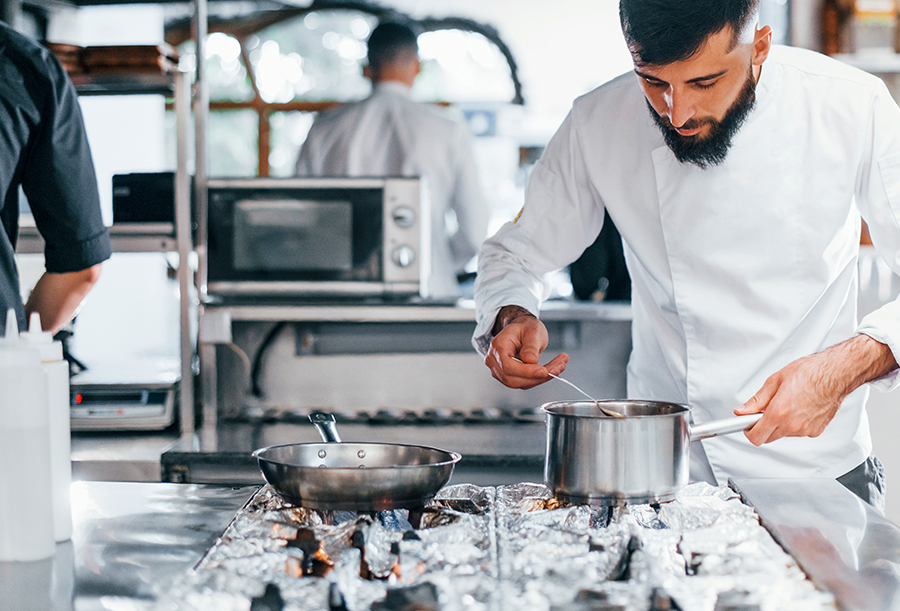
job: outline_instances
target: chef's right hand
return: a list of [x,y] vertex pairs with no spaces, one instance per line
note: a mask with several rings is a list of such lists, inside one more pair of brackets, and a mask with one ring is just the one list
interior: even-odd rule
[[491,371],[493,377],[510,388],[529,389],[552,379],[548,374],[560,375],[565,369],[569,356],[562,352],[542,367],[539,363],[539,357],[548,344],[548,334],[546,328],[540,320],[525,309],[518,306],[504,306],[498,313],[493,331],[494,336],[485,358],[485,363]]

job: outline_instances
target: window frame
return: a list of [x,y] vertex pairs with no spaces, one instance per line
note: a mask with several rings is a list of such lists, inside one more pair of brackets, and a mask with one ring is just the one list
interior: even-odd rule
[[[478,33],[494,43],[507,61],[515,93],[510,104],[523,105],[522,87],[518,77],[518,68],[510,50],[493,27],[467,18],[455,17],[415,19],[399,11],[362,2],[326,2],[316,0],[307,7],[299,8],[259,11],[233,18],[221,18],[210,16],[208,20],[208,32],[228,34],[236,39],[241,46],[240,56],[253,91],[253,98],[246,101],[221,100],[209,102],[209,111],[254,110],[258,119],[257,159],[257,177],[268,177],[270,173],[271,133],[270,116],[276,112],[319,112],[339,106],[344,102],[333,100],[320,101],[296,100],[279,103],[265,102],[260,95],[255,73],[246,48],[246,39],[264,29],[291,19],[300,18],[311,12],[347,10],[366,13],[376,17],[379,21],[398,20],[413,24],[423,32],[453,29]],[[192,39],[190,19],[182,19],[167,25],[165,39],[167,43],[176,47]]]

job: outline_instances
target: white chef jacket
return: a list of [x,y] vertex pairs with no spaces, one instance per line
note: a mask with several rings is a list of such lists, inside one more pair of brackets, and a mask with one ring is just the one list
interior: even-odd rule
[[438,298],[454,298],[458,296],[457,275],[474,255],[487,233],[488,214],[475,165],[471,133],[465,124],[452,118],[443,110],[430,105],[413,102],[409,97],[410,89],[399,82],[389,81],[378,84],[369,98],[322,113],[317,117],[302,148],[297,164],[297,176],[419,176],[424,178],[431,211],[431,267],[428,296]]
[[[900,111],[880,79],[810,51],[775,46],[761,69],[756,105],[734,140],[724,164],[704,170],[676,160],[651,117],[635,74],[625,74],[578,99],[533,171],[521,216],[483,244],[476,283],[477,325],[473,341],[483,353],[491,341],[490,330],[499,308],[512,303],[536,313],[549,292],[542,276],[574,261],[598,234],[606,208],[621,233],[632,281],[633,347],[627,369],[628,397],[690,404],[695,423],[729,417],[761,387],[766,378],[795,359],[829,347],[861,331],[888,345],[900,363],[900,303],[889,303],[857,323],[857,263],[861,215],[870,225],[873,242],[895,272],[900,270]],[[872,451],[865,406],[868,390],[866,385],[850,395],[819,438],[785,438],[756,448],[739,432],[702,441],[716,478],[722,483],[729,477],[838,477],[862,463]],[[896,371],[875,384],[896,385]]]

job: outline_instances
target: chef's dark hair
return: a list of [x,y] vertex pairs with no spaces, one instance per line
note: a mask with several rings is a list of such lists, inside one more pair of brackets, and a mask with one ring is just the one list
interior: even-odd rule
[[759,0],[620,0],[619,12],[622,29],[629,47],[636,61],[640,64],[662,65],[690,58],[699,51],[708,37],[720,31],[727,26],[731,27],[736,45],[740,36],[758,12]]
[[368,64],[374,71],[395,60],[401,52],[408,52],[417,53],[417,36],[415,32],[409,25],[398,22],[386,22],[378,25],[372,32],[368,40]]

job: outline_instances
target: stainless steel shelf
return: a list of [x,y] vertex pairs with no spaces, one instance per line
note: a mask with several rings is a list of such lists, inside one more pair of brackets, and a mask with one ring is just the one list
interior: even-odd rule
[[[189,75],[184,72],[137,72],[75,75],[71,78],[79,95],[149,95],[158,94],[173,98],[177,132],[175,183],[175,222],[154,224],[115,224],[109,228],[113,252],[177,252],[179,256],[178,279],[181,298],[179,318],[180,329],[181,383],[179,387],[180,432],[185,435],[193,433],[195,420],[193,380],[194,344],[190,332],[192,326],[190,302],[191,298],[192,271],[186,263],[193,248],[191,229],[191,179],[188,173],[188,158],[191,97]],[[22,254],[43,254],[44,242],[32,220],[22,219],[16,250]]]
[[[177,243],[174,228],[170,223],[167,228],[162,224],[149,224],[145,227],[132,225],[128,226],[113,225],[109,229],[113,252],[177,252]],[[20,227],[16,248],[16,252],[22,254],[44,254],[44,242],[37,229],[34,225],[26,224]]]
[[149,95],[156,94],[174,96],[176,73],[160,72],[142,72],[124,71],[119,73],[92,73],[76,75],[72,75],[71,79],[79,95],[83,96],[104,95]]
[[[357,304],[337,303],[308,304],[256,298],[249,303],[237,301],[204,303],[204,317],[222,317],[223,325],[238,320],[244,321],[293,322],[304,321],[337,322],[475,322],[475,306],[473,300],[461,300],[457,303],[422,302],[389,304],[377,304],[361,303]],[[632,316],[631,304],[626,302],[595,303],[562,301],[547,301],[542,306],[540,316],[542,320],[593,320],[630,321]]]

